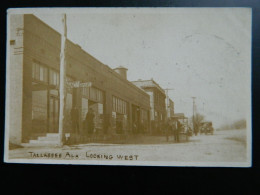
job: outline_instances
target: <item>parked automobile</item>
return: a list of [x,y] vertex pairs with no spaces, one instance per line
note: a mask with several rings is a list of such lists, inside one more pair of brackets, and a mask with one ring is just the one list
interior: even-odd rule
[[208,134],[212,134],[213,136],[214,130],[214,129],[212,125],[212,124],[211,120],[210,122],[205,122],[201,123],[200,133],[203,134],[203,133]]

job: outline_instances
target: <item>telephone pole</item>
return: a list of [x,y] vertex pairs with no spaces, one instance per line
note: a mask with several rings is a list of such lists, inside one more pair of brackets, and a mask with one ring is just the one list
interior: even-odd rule
[[172,88],[168,88],[164,89],[166,92],[166,106],[167,110],[166,108],[167,116],[168,119],[169,115],[168,117],[169,109],[169,100],[168,91],[171,90],[175,90]]
[[192,118],[193,124],[193,131],[195,134],[196,136],[195,129],[195,118],[194,120],[195,114],[195,101],[196,97],[192,97],[193,101],[193,114]]
[[61,42],[60,61],[60,83],[59,94],[60,98],[59,105],[59,141],[60,145],[63,145],[64,126],[64,114],[65,106],[66,88],[65,84],[66,85],[65,81],[66,77],[66,45],[67,33],[66,14],[63,14],[62,17],[63,31],[61,37]]

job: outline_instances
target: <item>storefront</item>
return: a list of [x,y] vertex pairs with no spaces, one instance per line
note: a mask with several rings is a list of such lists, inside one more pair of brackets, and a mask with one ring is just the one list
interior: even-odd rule
[[[30,133],[31,135],[35,134],[52,133],[58,133],[59,111],[59,75],[58,71],[54,70],[43,64],[39,62],[34,61],[32,65],[32,107],[31,111],[32,121],[32,130]],[[73,99],[75,99],[75,94],[73,97],[73,89],[67,89],[66,92],[67,92],[66,99],[65,119],[65,123],[64,127],[66,132],[71,131],[71,125],[70,114],[73,104]],[[67,80],[73,80],[68,78]]]
[[[150,109],[150,98],[148,94],[126,79],[126,69],[121,67],[119,73],[99,61],[83,50],[77,45],[67,39],[66,60],[66,87],[64,119],[64,125],[63,132],[73,134],[74,138],[78,135],[85,135],[86,131],[84,127],[84,122],[89,111],[93,109],[94,117],[94,133],[98,134],[107,133],[111,130],[117,134],[125,134],[134,132],[134,124],[137,126],[136,131],[144,132],[149,131]],[[60,100],[59,87],[60,77],[59,73],[60,59],[60,45],[61,38],[60,34],[41,21],[36,17],[32,15],[15,16],[13,26],[14,32],[18,25],[24,29],[20,43],[24,53],[14,54],[13,52],[11,58],[13,69],[18,70],[23,67],[22,71],[15,72],[16,77],[22,81],[20,85],[19,99],[21,107],[17,107],[12,108],[12,114],[19,122],[12,124],[11,139],[18,144],[29,141],[43,135],[50,134],[57,134],[51,136],[57,136],[59,132],[59,110]],[[75,129],[71,113],[75,109],[79,112],[77,122],[79,127],[79,131]],[[91,86],[77,86],[73,87],[68,83],[91,83]],[[11,36],[11,40],[20,40],[17,34]],[[23,20],[19,19],[23,16]]]
[[[81,93],[82,97],[81,102],[81,121],[84,123],[87,114],[90,109],[92,109],[94,113],[95,117],[94,118],[94,132],[95,132],[99,133],[103,131],[104,119],[104,92],[101,90],[94,87],[84,87],[86,88],[81,88]],[[85,128],[84,130],[84,125],[82,125],[82,130],[83,134],[85,134],[87,130]]]
[[140,126],[140,131],[143,133],[149,133],[149,126],[150,122],[149,115],[149,111],[142,109],[141,110],[140,118],[141,116]]
[[115,132],[119,134],[126,133],[129,129],[129,122],[128,117],[129,119],[129,110],[128,106],[129,106],[128,102],[125,101],[115,96],[113,96],[112,99],[113,104],[112,111],[112,127]]

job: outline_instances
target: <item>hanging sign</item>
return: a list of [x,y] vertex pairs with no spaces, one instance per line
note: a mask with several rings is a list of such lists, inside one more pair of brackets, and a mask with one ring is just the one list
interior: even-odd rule
[[73,81],[71,82],[67,82],[67,88],[87,88],[92,86],[92,82],[88,82],[82,83],[79,81]]

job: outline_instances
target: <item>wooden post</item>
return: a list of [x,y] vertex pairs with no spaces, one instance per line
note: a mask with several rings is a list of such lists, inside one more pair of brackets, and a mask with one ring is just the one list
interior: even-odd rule
[[65,86],[66,72],[66,45],[67,33],[66,18],[66,14],[63,14],[62,17],[63,31],[61,37],[61,43],[60,62],[60,84],[59,93],[60,97],[59,115],[59,141],[60,145],[63,145],[64,127],[64,118],[65,102],[66,90]]

